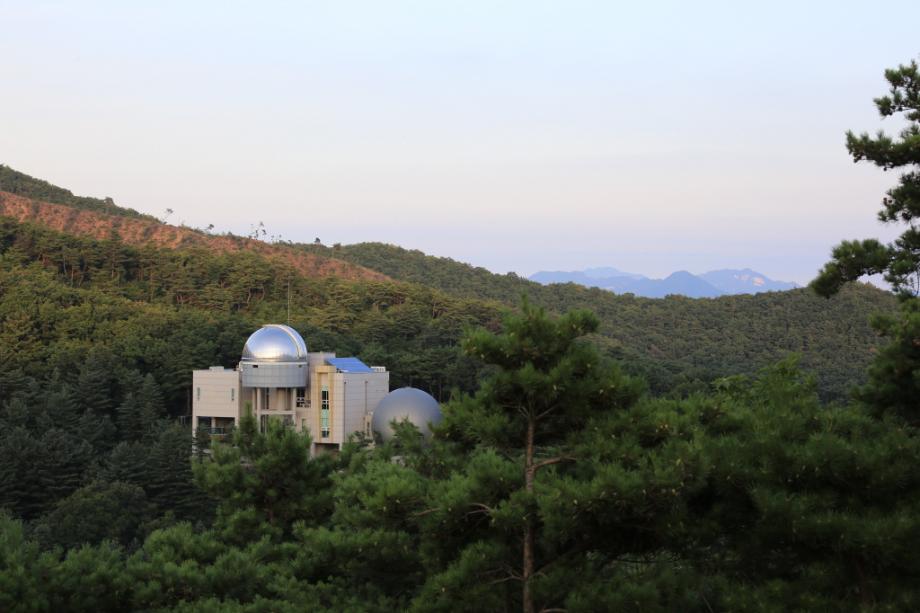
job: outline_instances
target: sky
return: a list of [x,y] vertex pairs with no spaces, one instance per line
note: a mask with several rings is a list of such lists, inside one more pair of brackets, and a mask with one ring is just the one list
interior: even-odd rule
[[896,120],[881,121],[871,100],[888,92],[883,70],[920,57],[920,2],[906,2],[540,2],[424,1],[318,2],[57,2],[0,0],[0,162],[84,195],[113,197],[118,204],[161,217],[172,208],[171,222],[247,235],[258,222],[282,240],[331,244],[382,241],[474,264],[504,274],[608,266],[658,277],[674,271],[750,267],[776,279],[808,283],[842,238],[894,238],[897,229],[875,221],[881,198],[897,177],[866,164],[853,164],[844,147],[845,131],[898,130]]

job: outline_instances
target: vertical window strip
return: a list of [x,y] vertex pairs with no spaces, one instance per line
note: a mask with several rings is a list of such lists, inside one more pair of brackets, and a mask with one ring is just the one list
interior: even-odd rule
[[324,385],[321,391],[321,409],[320,413],[321,437],[327,439],[330,435],[330,416],[329,393],[328,386]]

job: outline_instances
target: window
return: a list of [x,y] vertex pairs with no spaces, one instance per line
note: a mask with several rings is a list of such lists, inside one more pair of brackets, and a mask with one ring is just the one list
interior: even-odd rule
[[302,408],[306,406],[305,388],[297,388],[296,393],[296,408]]
[[196,400],[199,401],[201,400],[201,389],[202,388],[198,387],[196,389]]
[[231,392],[230,396],[231,402],[235,402],[235,389],[233,388],[231,388],[230,392]]
[[328,386],[324,385],[321,391],[321,406],[320,415],[321,437],[327,439],[330,435],[330,416],[329,393]]

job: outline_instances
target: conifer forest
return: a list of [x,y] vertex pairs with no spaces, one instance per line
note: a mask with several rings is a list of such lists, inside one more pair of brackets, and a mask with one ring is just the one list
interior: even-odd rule
[[[649,299],[567,284],[546,286],[383,243],[326,246],[226,235],[179,227],[100,198],[85,197],[0,165],[0,611],[376,612],[537,611],[920,611],[920,188],[920,67],[912,62],[884,72],[889,91],[874,101],[881,117],[898,117],[905,127],[895,136],[848,133],[845,144],[853,161],[894,171],[879,217],[902,233],[893,241],[845,240],[808,288],[706,299]],[[228,435],[191,434],[192,371],[218,365],[234,369],[249,333],[270,322],[289,323],[313,348],[388,366],[391,388],[412,385],[435,396],[444,416],[429,439],[405,421],[388,442],[356,433],[339,453],[311,456],[310,436],[272,421],[264,430],[250,414]],[[863,282],[866,275],[882,276],[887,290]]]

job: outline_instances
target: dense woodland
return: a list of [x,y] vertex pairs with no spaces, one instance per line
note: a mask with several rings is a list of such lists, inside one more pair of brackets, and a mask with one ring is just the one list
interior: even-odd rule
[[[570,285],[545,287],[377,243],[347,247],[288,246],[362,264],[394,279],[378,282],[308,277],[256,253],[129,246],[116,237],[100,241],[0,218],[0,610],[373,611],[659,611],[916,610],[920,605],[920,432],[920,304],[916,295],[920,242],[911,229],[894,244],[843,242],[810,290],[704,300],[635,298]],[[444,420],[427,443],[410,424],[398,424],[394,441],[376,445],[358,436],[340,454],[309,458],[309,437],[274,424],[264,433],[247,417],[228,441],[193,440],[187,422],[191,369],[236,363],[246,336],[262,323],[289,320],[313,349],[350,354],[390,367],[393,386],[411,384],[429,390],[443,402]],[[913,64],[887,73],[893,97],[876,100],[883,115],[914,108],[902,140],[849,136],[850,153],[887,168],[920,165],[920,74]],[[85,198],[2,167],[3,190],[111,214],[114,203]],[[910,223],[919,207],[918,174],[906,173],[884,201],[891,221]],[[885,273],[899,298],[852,282],[867,273]]]

